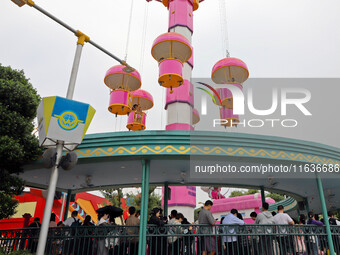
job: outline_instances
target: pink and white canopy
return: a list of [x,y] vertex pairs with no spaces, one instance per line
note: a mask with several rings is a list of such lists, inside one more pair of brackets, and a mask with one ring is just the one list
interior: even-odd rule
[[237,58],[233,58],[229,57],[230,58],[225,58],[219,61],[213,66],[211,78],[217,84],[235,83],[239,83],[241,84],[248,79],[249,75],[249,72],[246,64],[241,60]]
[[117,65],[112,67],[107,71],[104,79],[104,83],[111,89],[115,90],[116,89],[124,89],[128,91],[133,91],[139,89],[141,86],[141,77],[139,73],[135,70],[132,72],[128,73],[123,70],[126,67],[123,65]]
[[152,56],[159,62],[165,59],[177,59],[183,63],[190,59],[192,55],[192,49],[190,43],[187,38],[182,35],[178,33],[173,32],[169,32],[159,36],[154,40],[151,52]]
[[130,93],[130,95],[132,99],[132,106],[136,105],[136,104],[140,106],[141,110],[145,111],[146,110],[151,109],[153,106],[153,99],[152,95],[148,92],[144,90],[139,89]]

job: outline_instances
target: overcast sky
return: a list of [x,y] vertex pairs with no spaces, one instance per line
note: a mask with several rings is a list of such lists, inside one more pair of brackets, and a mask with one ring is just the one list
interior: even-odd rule
[[[231,55],[246,61],[252,78],[274,77],[279,78],[340,78],[340,28],[340,1],[334,0],[226,0],[229,41]],[[26,75],[42,97],[58,95],[65,97],[76,47],[76,36],[29,6],[19,8],[9,0],[1,0],[0,5],[0,63],[5,66],[9,65],[16,69],[24,69]],[[75,28],[87,34],[93,40],[121,58],[124,58],[131,0],[102,0],[98,1],[82,0],[60,0],[56,1],[36,0],[36,4],[47,10]],[[133,16],[128,53],[128,63],[140,71],[142,78],[142,88],[152,93],[155,101],[154,108],[148,111],[147,130],[164,129],[166,120],[164,89],[158,85],[158,64],[151,56],[150,51],[153,40],[159,35],[167,31],[168,13],[161,3],[153,1],[147,4],[145,0],[134,0]],[[115,118],[108,110],[109,92],[103,81],[105,73],[110,67],[118,63],[90,45],[84,45],[74,97],[75,100],[90,103],[97,111],[88,132],[92,133],[125,130],[126,117]],[[205,0],[194,14],[194,33],[193,37],[194,57],[194,66],[193,77],[210,77],[212,66],[220,59],[224,57],[222,42],[218,0]],[[145,39],[145,48],[142,48],[143,26],[146,5],[148,5],[147,27]],[[141,65],[142,53],[145,59]]]
[[[336,0],[227,0],[226,0],[229,41],[231,55],[242,59],[248,64],[251,78],[266,77],[339,77],[340,63],[340,14],[340,3]],[[0,50],[0,63],[19,69],[23,69],[41,96],[65,96],[76,46],[76,37],[69,32],[34,9],[26,6],[19,8],[9,0],[1,0],[0,5]],[[82,0],[37,1],[37,4],[75,28],[87,34],[95,41],[119,57],[124,59],[131,0],[102,0],[98,1]],[[167,114],[164,110],[164,89],[157,84],[158,72],[157,62],[151,57],[150,51],[153,40],[159,35],[167,31],[168,13],[163,5],[155,1],[147,3],[143,0],[134,0],[133,14],[128,53],[128,62],[139,70],[142,76],[142,88],[152,93],[155,100],[155,107],[148,112],[147,129],[164,129]],[[109,92],[103,81],[106,70],[118,63],[87,43],[84,47],[74,96],[74,100],[90,103],[97,111],[88,133],[126,130],[126,117],[115,118],[108,110]],[[212,66],[220,59],[224,57],[222,42],[219,8],[219,0],[206,0],[200,4],[200,8],[195,12],[193,41],[195,66],[192,77],[210,77]],[[146,5],[148,5],[147,28],[145,39],[145,48],[142,50],[143,26]],[[143,68],[141,69],[140,58],[144,54]]]

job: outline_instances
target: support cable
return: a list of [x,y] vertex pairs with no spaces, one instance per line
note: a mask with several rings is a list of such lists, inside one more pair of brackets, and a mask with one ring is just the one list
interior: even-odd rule
[[[33,0],[17,0],[22,3],[20,4],[19,4],[14,1],[19,7],[20,7],[26,4],[34,8],[45,15],[76,35],[79,39],[80,37],[80,32],[82,36],[86,34],[81,33],[80,31],[73,28],[47,11],[36,4],[35,4]],[[87,36],[85,36],[85,40],[83,41],[87,42],[104,53],[111,57],[117,61],[121,64],[126,66],[126,72],[130,72],[134,71],[134,68],[133,68],[126,63],[126,60],[123,60],[119,58],[92,40]]]
[[229,47],[228,28],[227,24],[226,7],[226,0],[219,0],[220,21],[221,25],[222,45],[223,56],[225,53],[226,55],[226,57],[230,57]]
[[125,56],[124,60],[127,61],[128,51],[130,38],[131,26],[132,20],[133,6],[134,0],[131,0],[130,11],[129,21],[128,26],[128,30],[126,43],[125,50]]
[[146,38],[147,28],[148,20],[149,6],[148,2],[145,2],[145,7],[144,16],[143,27],[142,38],[141,49],[140,60],[139,69],[141,73],[143,70],[144,59],[145,53],[145,48]]

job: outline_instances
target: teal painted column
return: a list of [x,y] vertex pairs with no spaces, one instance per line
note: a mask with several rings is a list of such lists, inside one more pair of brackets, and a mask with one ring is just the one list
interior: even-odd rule
[[66,220],[68,215],[70,202],[72,193],[73,192],[69,189],[67,193],[67,197],[65,205],[63,220],[64,221]]
[[265,187],[261,186],[261,196],[262,204],[265,203],[265,195],[264,188]]
[[165,182],[164,187],[164,212],[163,216],[168,217],[168,205],[169,191],[168,182]]
[[326,224],[326,229],[328,242],[330,255],[335,255],[334,247],[331,232],[330,225],[329,223],[327,210],[326,203],[324,195],[322,181],[319,175],[320,174],[316,174],[316,179],[319,193],[322,210],[324,220],[325,226]]
[[142,180],[141,207],[140,224],[139,235],[139,239],[138,254],[141,255],[145,255],[146,253],[146,232],[147,228],[148,208],[149,189],[150,169],[150,161],[148,160],[144,160],[143,158],[142,163]]
[[309,209],[309,205],[308,198],[305,198],[305,208],[307,212],[307,217],[308,215],[308,214],[310,210]]

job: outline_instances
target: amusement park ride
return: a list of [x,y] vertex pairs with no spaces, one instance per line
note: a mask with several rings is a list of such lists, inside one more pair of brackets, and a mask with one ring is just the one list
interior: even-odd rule
[[[339,150],[326,146],[288,139],[242,134],[194,131],[194,125],[200,121],[199,113],[194,107],[194,91],[191,81],[194,64],[192,40],[194,11],[198,10],[202,0],[158,0],[168,9],[169,15],[168,31],[155,39],[151,48],[151,54],[158,63],[159,71],[158,84],[165,88],[166,98],[167,124],[164,131],[118,132],[103,134],[84,135],[95,111],[88,106],[79,111],[81,103],[72,100],[82,47],[87,42],[121,63],[110,68],[104,78],[104,83],[110,90],[109,111],[117,117],[121,115],[128,115],[126,129],[133,131],[141,131],[146,129],[146,111],[152,108],[154,104],[152,95],[141,89],[141,77],[138,71],[94,42],[87,36],[64,23],[38,6],[31,0],[11,0],[20,6],[27,4],[46,15],[78,36],[77,48],[67,96],[70,109],[60,109],[56,104],[58,98],[45,99],[39,129],[45,136],[42,145],[57,146],[57,160],[50,177],[40,165],[36,164],[27,167],[21,175],[33,188],[48,188],[48,192],[37,254],[43,255],[45,247],[49,220],[56,188],[68,193],[91,190],[115,186],[125,187],[142,185],[141,220],[139,239],[139,254],[145,254],[147,213],[149,183],[164,185],[164,205],[165,213],[173,207],[187,215],[196,207],[196,186],[213,186],[207,190],[214,199],[224,200],[216,186],[226,185],[228,180],[200,178],[195,180],[188,175],[190,156],[197,156],[203,159],[210,156],[222,162],[236,158],[240,161],[254,164],[279,160],[302,162],[328,162],[339,163]],[[321,206],[316,208],[327,214],[321,179],[317,176],[317,186],[310,184],[312,180],[306,180],[305,185],[309,184],[309,194],[302,190],[298,180],[283,179],[278,182],[268,182],[268,175],[262,178],[237,180],[236,186],[261,188],[261,196],[264,202],[264,189],[275,191],[285,190],[308,205],[316,196],[320,196]],[[227,51],[227,56],[216,63],[212,69],[211,78],[214,83],[242,88],[249,75],[248,68],[242,60],[230,56]],[[239,116],[233,113],[233,96],[230,90],[225,87],[214,91],[214,102],[219,106],[220,116],[226,128],[234,128],[239,121]],[[64,176],[58,180],[58,169],[63,149],[74,150],[77,146],[78,164],[72,171],[63,171],[59,174]],[[326,182],[331,192],[340,192],[333,179],[327,179]],[[81,178],[93,175],[91,186],[83,188]],[[67,147],[71,132],[79,138]],[[329,225],[327,237],[331,238]],[[170,195],[168,185],[172,186]],[[184,183],[195,186],[183,186]],[[48,184],[46,178],[51,178]],[[179,182],[178,175],[183,181]],[[84,115],[82,119],[77,115]]]
[[[193,85],[190,81],[193,67],[193,49],[191,42],[193,31],[193,12],[199,8],[199,0],[180,0],[168,1],[162,0],[163,5],[168,8],[169,14],[169,21],[168,32],[159,36],[154,40],[151,51],[153,58],[158,62],[159,68],[158,84],[166,89],[166,103],[165,108],[168,113],[168,118],[166,130],[194,130],[194,125],[198,123],[200,119],[199,113],[194,107],[194,96]],[[128,115],[128,122],[126,126],[128,130],[138,131],[146,129],[146,115],[145,111],[149,109],[153,106],[153,98],[148,92],[139,89],[141,86],[141,81],[140,74],[135,70],[129,73],[125,72],[123,65],[118,65],[110,68],[107,72],[104,81],[106,85],[110,88],[110,98],[109,111],[116,115]],[[216,84],[226,84],[242,89],[243,83],[248,79],[249,75],[248,69],[246,65],[241,59],[227,57],[217,62],[213,67],[211,77]],[[189,214],[189,219],[193,220],[193,210],[196,206],[196,187],[171,187],[172,198],[169,202],[169,209],[176,208],[180,208],[184,212]],[[220,107],[220,117],[223,121],[221,125],[227,127],[235,127],[239,121],[239,116],[233,113],[233,97],[231,91],[226,88],[219,88],[214,96],[216,104]]]

